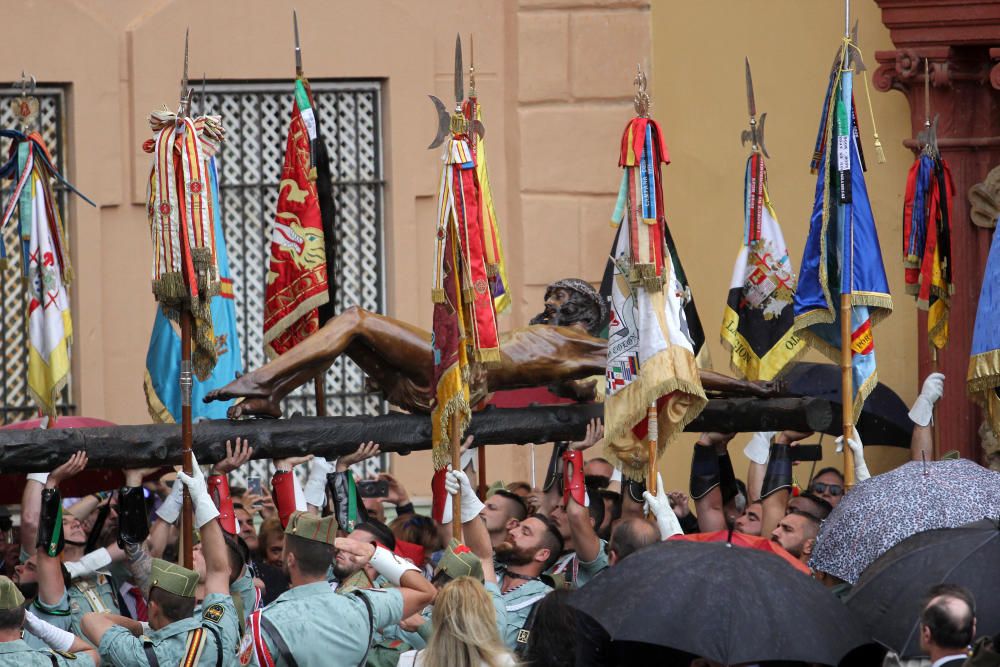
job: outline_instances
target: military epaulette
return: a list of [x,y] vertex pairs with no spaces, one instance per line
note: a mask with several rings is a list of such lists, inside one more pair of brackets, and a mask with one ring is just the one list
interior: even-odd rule
[[53,616],[67,616],[71,615],[70,610],[60,610],[50,609],[43,607],[37,597],[32,604],[34,606],[41,611],[46,614]]
[[72,653],[72,652],[55,649],[49,649],[51,653],[62,657],[69,660],[76,660],[77,658],[76,654]]

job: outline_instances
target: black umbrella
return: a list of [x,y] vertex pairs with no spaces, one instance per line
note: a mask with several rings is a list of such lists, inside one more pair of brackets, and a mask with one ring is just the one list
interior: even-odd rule
[[1000,562],[1000,526],[996,520],[982,520],[961,527],[930,530],[913,535],[889,550],[865,570],[846,601],[847,605],[869,630],[872,639],[906,658],[920,655],[919,640],[919,620],[922,598],[932,586],[943,583],[959,584],[971,590],[976,600],[977,634],[992,635],[1000,632],[1000,578],[997,573]]
[[[878,383],[865,402],[856,428],[866,444],[909,447],[913,425],[908,416],[908,408],[901,398],[885,384]],[[799,362],[794,364],[783,378],[787,392],[794,395],[809,396],[828,400],[837,407],[841,406],[841,370],[838,366],[826,363]],[[829,431],[831,435],[842,435],[842,421],[838,415]]]
[[719,543],[667,541],[637,552],[574,593],[569,603],[597,621],[615,641],[629,641],[668,647],[727,664],[780,660],[836,665],[846,653],[868,641],[860,626],[832,593],[808,576],[792,568],[782,558],[766,552]]

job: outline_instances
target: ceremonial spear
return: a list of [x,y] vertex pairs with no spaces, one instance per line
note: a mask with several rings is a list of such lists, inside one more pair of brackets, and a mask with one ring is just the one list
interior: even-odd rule
[[[818,175],[816,194],[794,302],[796,329],[821,351],[840,363],[841,376],[843,436],[846,441],[854,438],[855,414],[859,414],[866,398],[878,382],[873,327],[891,312],[892,304],[864,176],[865,164],[861,152],[853,92],[855,70],[863,75],[864,70],[850,26],[850,0],[846,0],[844,39],[827,90],[812,165]],[[850,447],[844,446],[845,483],[850,489],[855,483],[854,458]],[[873,117],[873,133],[878,162],[884,161]]]
[[[499,338],[496,325],[496,306],[490,284],[493,269],[486,257],[482,189],[477,167],[477,139],[483,136],[482,123],[475,117],[473,108],[465,106],[461,37],[456,35],[454,80],[455,106],[450,115],[438,97],[430,96],[439,114],[438,133],[429,148],[440,146],[448,138],[443,157],[444,164],[439,188],[434,277],[432,296],[434,306],[433,329],[435,403],[432,415],[435,469],[439,473],[450,463],[454,470],[461,469],[460,444],[462,433],[471,419],[470,377],[472,364],[490,365],[500,363]],[[453,529],[456,537],[461,538],[460,509],[457,495],[453,500]]]
[[[154,156],[150,179],[148,211],[153,243],[152,290],[165,315],[179,322],[181,355],[178,379],[181,407],[181,445],[183,470],[192,474],[192,394],[194,375],[204,382],[210,376],[218,358],[210,301],[221,289],[214,238],[214,211],[211,202],[211,177],[207,170],[210,156],[215,154],[225,132],[217,119],[205,117],[196,119],[191,117],[191,91],[188,81],[189,35],[186,31],[179,106],[175,114],[164,108],[149,115],[154,137],[143,144],[143,150]],[[189,496],[184,495],[182,534],[186,540],[182,554],[185,566],[191,567],[193,519]]]
[[[192,314],[190,308],[181,307],[180,313],[181,345],[181,367],[179,379],[182,409],[182,466],[184,474],[191,475],[193,471],[192,393],[193,383],[192,354]],[[184,567],[191,569],[193,565],[193,532],[194,526],[192,502],[187,486],[183,490],[183,504],[182,515],[183,563]],[[184,61],[180,92],[180,103],[177,115],[178,121],[186,117],[190,110],[191,92],[188,85],[189,65],[189,27],[185,34]],[[195,276],[188,276],[188,280],[195,280]],[[183,128],[179,122],[176,127]],[[182,245],[182,253],[186,247]]]
[[[324,370],[313,379],[314,385],[316,416],[322,417],[327,416],[325,394],[325,377],[326,371]],[[297,11],[293,9],[293,24],[296,79],[304,79],[304,73],[297,17]],[[310,141],[310,168],[316,168],[316,141]],[[328,283],[332,279],[328,269],[327,274]],[[330,257],[325,257],[328,265]],[[321,327],[324,322],[320,322]]]

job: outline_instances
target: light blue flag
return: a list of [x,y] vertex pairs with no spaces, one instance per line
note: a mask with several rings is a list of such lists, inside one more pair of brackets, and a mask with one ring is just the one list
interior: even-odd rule
[[1000,233],[994,232],[980,294],[974,328],[967,380],[967,392],[982,405],[986,411],[988,421],[995,435],[1000,433],[1000,398],[997,394],[997,389],[1000,385]]
[[[215,159],[211,158],[209,169],[213,199],[215,244],[221,285],[220,295],[212,298],[211,306],[218,360],[210,377],[202,383],[195,376],[192,393],[192,413],[194,421],[206,419],[224,419],[231,401],[218,401],[206,404],[202,399],[206,393],[229,383],[243,370],[242,359],[236,325],[233,285],[229,270],[222,220]],[[149,412],[155,422],[175,423],[181,420],[181,398],[179,384],[181,341],[178,323],[170,321],[157,306],[153,330],[147,355],[144,385]]]
[[865,399],[877,383],[873,325],[891,312],[892,306],[873,215],[867,192],[857,139],[858,133],[853,114],[852,71],[836,71],[830,104],[824,104],[825,118],[821,121],[823,153],[817,163],[818,171],[815,202],[794,301],[795,327],[813,345],[839,364],[841,347],[840,316],[841,293],[851,297],[851,334],[854,420],[858,420]]

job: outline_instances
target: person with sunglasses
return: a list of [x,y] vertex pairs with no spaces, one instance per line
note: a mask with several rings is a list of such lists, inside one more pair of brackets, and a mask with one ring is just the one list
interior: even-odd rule
[[831,467],[825,467],[814,475],[808,487],[809,492],[827,501],[831,506],[836,507],[843,498],[845,491],[845,485],[844,478],[841,472],[835,468]]

